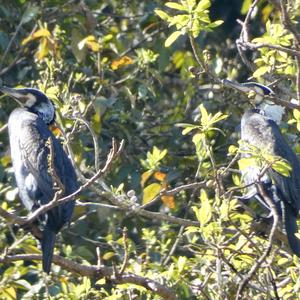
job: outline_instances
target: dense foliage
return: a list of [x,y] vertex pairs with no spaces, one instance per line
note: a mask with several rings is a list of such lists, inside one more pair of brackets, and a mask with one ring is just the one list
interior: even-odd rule
[[[57,239],[56,253],[76,264],[78,268],[66,267],[56,259],[49,277],[42,273],[39,259],[22,259],[21,254],[40,254],[40,245],[27,231],[1,213],[0,222],[0,299],[123,299],[233,299],[242,295],[247,299],[296,299],[300,297],[300,260],[291,254],[280,228],[271,237],[268,226],[255,221],[255,207],[246,208],[235,198],[244,192],[238,162],[239,121],[244,111],[251,106],[248,97],[222,87],[221,79],[228,78],[241,82],[249,79],[269,85],[282,101],[300,100],[300,37],[299,30],[300,0],[261,1],[239,0],[134,1],[54,0],[45,1],[3,0],[0,6],[0,83],[7,86],[31,86],[43,90],[57,107],[56,122],[60,130],[55,131],[75,163],[81,185],[104,167],[114,138],[118,146],[124,139],[124,148],[115,157],[105,172],[79,194],[72,222]],[[2,94],[0,104],[0,192],[2,209],[25,217],[27,213],[20,203],[11,165],[6,125],[9,114],[18,104]],[[300,152],[298,134],[300,119],[299,110],[287,107],[282,130],[295,151]],[[88,274],[80,266],[98,266],[100,272]],[[286,172],[287,167],[282,163],[280,172]],[[111,274],[100,271],[110,267]]]

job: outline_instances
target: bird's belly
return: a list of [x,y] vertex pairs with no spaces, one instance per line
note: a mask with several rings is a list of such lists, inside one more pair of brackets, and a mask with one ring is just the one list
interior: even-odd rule
[[11,147],[11,155],[13,166],[16,181],[19,191],[19,195],[21,199],[23,204],[28,211],[32,211],[32,209],[35,203],[33,195],[36,194],[37,190],[37,183],[33,176],[25,165],[22,160],[21,151],[22,150],[17,147]]

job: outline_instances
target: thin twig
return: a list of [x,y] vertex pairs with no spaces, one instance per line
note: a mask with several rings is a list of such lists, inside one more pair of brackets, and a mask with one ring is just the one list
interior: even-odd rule
[[124,227],[123,230],[123,241],[124,253],[124,257],[122,265],[120,270],[118,274],[118,276],[122,275],[124,272],[127,266],[129,257],[128,246],[128,231],[126,227]]

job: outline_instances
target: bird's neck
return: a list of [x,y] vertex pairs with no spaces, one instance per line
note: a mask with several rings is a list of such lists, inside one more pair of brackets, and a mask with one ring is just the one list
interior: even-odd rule
[[279,125],[281,123],[283,114],[284,114],[284,107],[277,105],[273,105],[265,103],[264,103],[259,106],[259,109],[263,110],[266,116],[274,121]]
[[55,116],[55,110],[53,105],[49,102],[50,103],[42,103],[37,106],[34,106],[28,109],[30,110],[34,113],[38,115],[47,125],[49,125],[54,122]]

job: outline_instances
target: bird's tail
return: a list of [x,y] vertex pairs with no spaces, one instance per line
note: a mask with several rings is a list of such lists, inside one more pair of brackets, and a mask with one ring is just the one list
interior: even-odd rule
[[44,231],[43,230],[42,247],[42,264],[43,270],[44,272],[49,273],[51,268],[51,265],[53,257],[54,248],[56,237],[56,233],[52,230],[46,225]]
[[285,205],[285,208],[283,213],[284,225],[286,232],[289,244],[294,254],[300,257],[300,241],[295,235],[298,231],[297,221],[297,217],[294,210],[288,205]]

